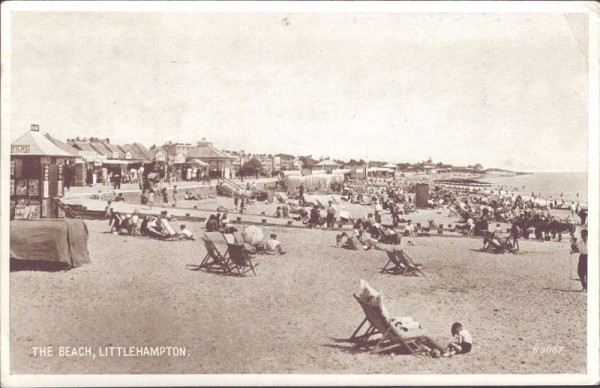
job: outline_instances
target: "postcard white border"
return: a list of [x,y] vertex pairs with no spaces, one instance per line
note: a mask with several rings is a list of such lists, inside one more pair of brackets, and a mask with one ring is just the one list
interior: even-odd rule
[[[600,73],[599,69],[600,27],[600,6],[594,2],[229,2],[48,2],[6,2],[1,5],[2,60],[0,155],[1,164],[0,175],[0,238],[1,344],[1,383],[5,386],[113,386],[266,385],[444,385],[455,384],[500,385],[523,384],[540,385],[593,384],[600,380],[599,343],[599,245],[599,228],[600,210],[599,205],[600,157]],[[9,322],[8,318],[9,286],[9,219],[8,214],[10,150],[10,37],[11,25],[10,13],[19,11],[54,12],[66,11],[125,12],[270,12],[293,13],[297,12],[458,13],[585,13],[589,15],[589,121],[588,144],[589,234],[591,260],[589,265],[587,374],[501,375],[320,375],[66,375],[9,375]]]

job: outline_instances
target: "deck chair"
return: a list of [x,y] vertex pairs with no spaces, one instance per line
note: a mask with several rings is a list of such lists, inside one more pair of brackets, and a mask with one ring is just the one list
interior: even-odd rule
[[420,269],[424,266],[420,263],[416,263],[412,260],[408,254],[402,250],[392,249],[398,259],[400,263],[402,263],[407,269],[401,274],[406,275],[410,275],[417,276],[420,274],[426,276],[424,272]]
[[229,256],[227,250],[223,255],[216,246],[214,242],[206,236],[202,236],[207,252],[207,253],[199,267],[201,268],[210,269],[221,272],[225,274],[233,274],[231,266],[229,262]]
[[173,238],[178,236],[178,234],[168,220],[164,218],[159,218],[159,222],[160,222],[166,234],[165,238]]
[[240,276],[244,276],[247,272],[252,271],[256,277],[255,267],[251,261],[252,257],[246,252],[243,244],[228,244],[228,249],[230,261],[232,265],[233,269],[237,270],[237,272]]
[[388,261],[380,272],[381,273],[386,273],[395,275],[398,274],[404,274],[408,268],[400,260],[396,255],[395,251],[386,250],[387,258],[388,256]]
[[[380,306],[374,305],[355,295],[353,295],[365,313],[365,318],[348,341],[353,342],[357,345],[367,348],[373,353],[382,353],[403,348],[411,354],[427,353],[428,349],[420,341],[425,338],[427,332],[421,329],[405,332],[395,326],[384,316]],[[370,347],[371,339],[376,335],[382,335],[377,339],[374,347]],[[358,334],[362,327],[368,322],[367,330],[362,334]]]

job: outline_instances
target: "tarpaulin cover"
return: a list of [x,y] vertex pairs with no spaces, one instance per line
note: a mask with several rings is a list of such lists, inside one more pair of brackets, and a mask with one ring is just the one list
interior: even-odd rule
[[28,221],[14,220],[10,222],[10,259],[38,261],[47,261],[60,262],[72,267],[77,267],[90,262],[88,247],[88,228],[82,219],[53,219],[51,220],[44,220]]

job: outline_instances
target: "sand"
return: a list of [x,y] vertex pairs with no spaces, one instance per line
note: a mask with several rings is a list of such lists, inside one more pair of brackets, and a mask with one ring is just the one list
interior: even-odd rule
[[[474,238],[430,237],[411,238],[412,246],[404,238],[401,245],[417,262],[423,263],[427,277],[403,277],[378,273],[387,260],[383,251],[354,252],[336,248],[334,231],[281,228],[264,230],[277,233],[288,253],[284,256],[256,256],[258,277],[237,278],[186,269],[186,264],[200,263],[206,252],[201,241],[167,242],[108,234],[108,221],[86,221],[90,230],[89,247],[92,263],[67,272],[11,272],[10,277],[10,317],[11,373],[52,374],[136,373],[156,374],[175,373],[196,374],[219,373],[381,373],[385,374],[456,373],[586,373],[586,294],[579,293],[579,281],[569,280],[569,262],[575,278],[576,256],[569,254],[569,243],[521,241],[521,253],[497,255],[478,252],[482,241]],[[449,341],[451,324],[459,320],[475,339],[472,353],[443,360],[405,355],[374,355],[331,339],[349,337],[365,316],[351,294],[357,292],[362,278],[384,294],[386,305],[393,315],[412,316],[438,340]],[[98,346],[185,346],[185,357],[99,357]],[[58,357],[58,346],[91,346],[97,357]],[[34,357],[32,346],[54,346],[55,357]],[[197,236],[202,233],[201,224],[186,223]],[[541,353],[546,347],[555,347],[555,353]],[[425,219],[431,215],[419,213]]]

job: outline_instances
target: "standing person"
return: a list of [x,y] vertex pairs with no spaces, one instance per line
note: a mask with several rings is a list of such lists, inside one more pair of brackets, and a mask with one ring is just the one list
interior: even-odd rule
[[376,223],[381,223],[382,216],[382,212],[383,210],[379,200],[376,199],[374,208],[375,220]]
[[109,180],[108,177],[108,170],[106,167],[102,167],[101,170],[101,177],[103,186],[105,186],[107,185]]
[[90,166],[88,166],[86,173],[86,184],[90,187],[92,186],[93,182],[93,168]]
[[174,185],[173,194],[172,193],[173,202],[173,206],[174,208],[177,204],[177,195],[178,191],[177,189],[177,185]]
[[138,235],[137,226],[139,219],[139,213],[137,209],[135,209],[132,217],[131,218],[130,227],[131,225],[130,234],[130,235],[135,236],[137,236]]
[[327,217],[326,215],[327,228],[334,227],[334,223],[336,211],[332,201],[328,201],[328,206],[326,209]]
[[579,212],[579,214],[578,214],[581,220],[581,226],[586,225],[586,222],[588,214],[586,210],[582,208]]
[[153,204],[154,206],[155,196],[155,192],[153,187],[150,187],[148,193],[148,203],[151,210],[152,208]]
[[144,189],[144,170],[145,170],[143,165],[142,164],[138,170],[138,181],[140,190]]
[[238,210],[239,198],[236,196],[234,196],[234,205],[237,213]]
[[587,290],[587,258],[588,254],[587,250],[587,246],[588,230],[584,228],[581,232],[581,241],[576,242],[572,247],[572,253],[579,252],[579,259],[577,271],[582,287],[582,292]]
[[121,174],[120,167],[116,167],[113,172],[113,187],[115,190],[121,188]]
[[300,183],[299,188],[298,186],[299,192],[299,197],[302,198],[303,198],[304,192],[304,187],[303,183]]
[[243,213],[245,204],[245,197],[242,197],[240,203],[240,208],[239,210],[240,214]]
[[168,204],[168,194],[166,186],[165,188],[164,186],[161,190],[162,201],[164,205]]
[[574,202],[573,200],[570,206],[571,216],[574,216],[576,207]]
[[513,250],[518,250],[520,249],[518,240],[521,231],[519,226],[517,224],[517,220],[515,220],[512,224],[510,233],[510,237],[512,241]]

